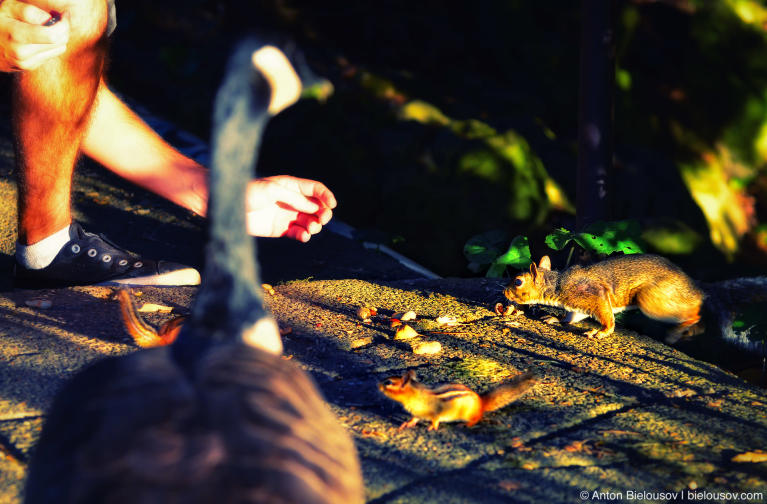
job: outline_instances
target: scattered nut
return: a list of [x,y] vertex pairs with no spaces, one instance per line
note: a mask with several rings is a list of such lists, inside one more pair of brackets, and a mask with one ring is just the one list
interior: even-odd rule
[[49,299],[43,298],[33,298],[25,301],[25,304],[30,307],[41,309],[47,309],[52,307],[52,303]]
[[370,319],[374,314],[372,310],[366,307],[360,307],[357,311],[356,313],[358,318],[364,321],[369,321]]
[[271,295],[275,295],[275,291],[272,285],[264,283],[263,285],[262,283],[262,289],[263,287],[264,291]]
[[432,355],[440,352],[442,349],[441,343],[438,341],[428,341],[424,342],[418,343],[412,346],[413,353],[420,355]]
[[353,339],[350,344],[350,349],[355,349],[370,345],[373,343],[373,338],[370,336],[364,336],[366,337],[361,337]]
[[390,328],[393,328],[391,329],[398,327],[402,325],[402,321],[401,320],[396,318],[392,318],[390,321]]
[[509,316],[515,314],[515,307],[511,304],[504,306],[504,304],[499,302],[495,304],[494,310],[495,314],[501,316]]
[[561,323],[559,319],[555,316],[549,315],[543,316],[540,320],[546,324],[551,325],[556,325]]
[[411,310],[411,311],[404,312],[400,312],[393,315],[392,318],[397,319],[398,319],[404,322],[414,320],[418,317],[417,316],[415,312]]
[[147,313],[171,313],[174,309],[171,307],[157,304],[153,303],[144,303],[138,310],[138,312]]
[[395,340],[405,340],[414,338],[420,335],[412,328],[412,327],[406,324],[401,324],[396,330],[394,337]]
[[456,317],[448,315],[442,315],[444,316],[439,316],[436,320],[437,323],[441,325],[454,326],[459,324],[459,323]]

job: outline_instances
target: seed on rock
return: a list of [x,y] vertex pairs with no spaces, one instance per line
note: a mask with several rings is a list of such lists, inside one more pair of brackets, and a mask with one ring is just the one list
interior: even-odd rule
[[503,303],[496,303],[494,310],[497,315],[502,316],[509,316],[515,314],[515,307],[510,304],[508,306],[504,306]]
[[438,341],[428,341],[424,342],[418,343],[412,346],[413,353],[420,355],[432,355],[440,352],[442,349],[441,343]]
[[352,340],[350,344],[350,349],[355,349],[373,344],[373,338],[370,336],[366,336],[364,337],[359,337]]
[[172,313],[173,309],[172,307],[153,303],[145,303],[140,307],[139,307],[137,311],[143,313]]
[[444,316],[439,316],[436,320],[437,323],[441,325],[451,326],[458,325],[458,321],[456,317],[448,315],[442,315]]
[[411,311],[404,312],[400,312],[393,315],[393,318],[398,319],[404,322],[414,320],[418,317],[417,316],[415,312],[411,310]]
[[406,340],[414,338],[420,335],[412,328],[412,327],[406,324],[401,324],[396,330],[394,337],[395,340]]
[[263,285],[262,283],[262,287],[266,293],[267,292],[270,295],[275,295],[275,291],[272,285],[264,283]]
[[368,321],[374,314],[372,310],[370,308],[364,307],[360,307],[357,311],[356,313],[358,318],[364,321]]

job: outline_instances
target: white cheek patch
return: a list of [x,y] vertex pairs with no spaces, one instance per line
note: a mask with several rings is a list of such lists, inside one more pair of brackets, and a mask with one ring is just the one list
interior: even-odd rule
[[300,96],[302,88],[300,79],[284,53],[273,46],[266,46],[253,53],[252,58],[253,63],[261,72],[269,83],[272,90],[271,100],[269,106],[269,113],[274,115],[296,102]]
[[244,331],[240,337],[245,344],[255,348],[259,348],[270,353],[277,355],[282,355],[283,348],[278,325],[271,317],[264,317],[258,321],[252,326]]

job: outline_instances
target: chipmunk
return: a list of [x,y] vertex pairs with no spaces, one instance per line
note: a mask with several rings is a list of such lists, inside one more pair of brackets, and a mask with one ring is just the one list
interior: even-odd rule
[[122,317],[125,324],[126,330],[132,338],[136,345],[142,348],[151,348],[168,345],[175,341],[184,322],[187,317],[179,316],[174,318],[166,322],[157,330],[145,322],[138,313],[130,293],[127,289],[117,289],[116,296],[120,304]]
[[510,300],[519,304],[540,304],[564,308],[568,313],[558,321],[572,324],[590,316],[600,323],[602,327],[586,331],[586,337],[603,338],[613,333],[615,326],[614,313],[637,307],[649,318],[677,324],[669,333],[668,342],[673,343],[683,336],[700,332],[701,309],[705,303],[715,310],[724,337],[750,349],[753,345],[744,337],[734,335],[732,329],[727,328],[731,315],[725,308],[745,302],[767,301],[767,277],[733,280],[701,288],[678,267],[663,257],[643,254],[614,257],[588,266],[574,266],[560,272],[552,271],[549,256],[543,256],[538,265],[531,264],[529,271],[516,276],[503,293]]
[[525,394],[536,382],[532,372],[528,371],[517,376],[511,380],[481,395],[461,384],[451,383],[432,388],[419,382],[414,371],[410,370],[401,376],[391,376],[379,383],[378,387],[384,395],[402,404],[414,417],[400,425],[399,430],[415,426],[422,418],[432,421],[429,430],[437,430],[441,422],[466,422],[467,426],[471,427],[481,420],[484,413],[502,408]]

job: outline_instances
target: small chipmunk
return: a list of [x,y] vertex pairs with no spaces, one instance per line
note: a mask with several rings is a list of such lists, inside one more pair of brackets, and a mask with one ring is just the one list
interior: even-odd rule
[[402,404],[405,409],[414,416],[400,426],[399,430],[415,426],[422,419],[431,420],[430,430],[437,430],[441,422],[466,422],[467,426],[471,427],[481,420],[484,413],[502,408],[525,394],[536,382],[532,372],[528,371],[517,376],[511,380],[481,395],[461,384],[456,383],[446,384],[432,388],[417,381],[416,374],[412,369],[401,376],[391,376],[379,383],[378,387],[384,395]]
[[186,318],[183,316],[176,317],[166,322],[157,330],[145,322],[138,313],[130,293],[127,289],[117,289],[116,296],[120,304],[122,317],[125,324],[126,330],[132,338],[136,345],[142,348],[151,348],[168,345],[175,341]]

